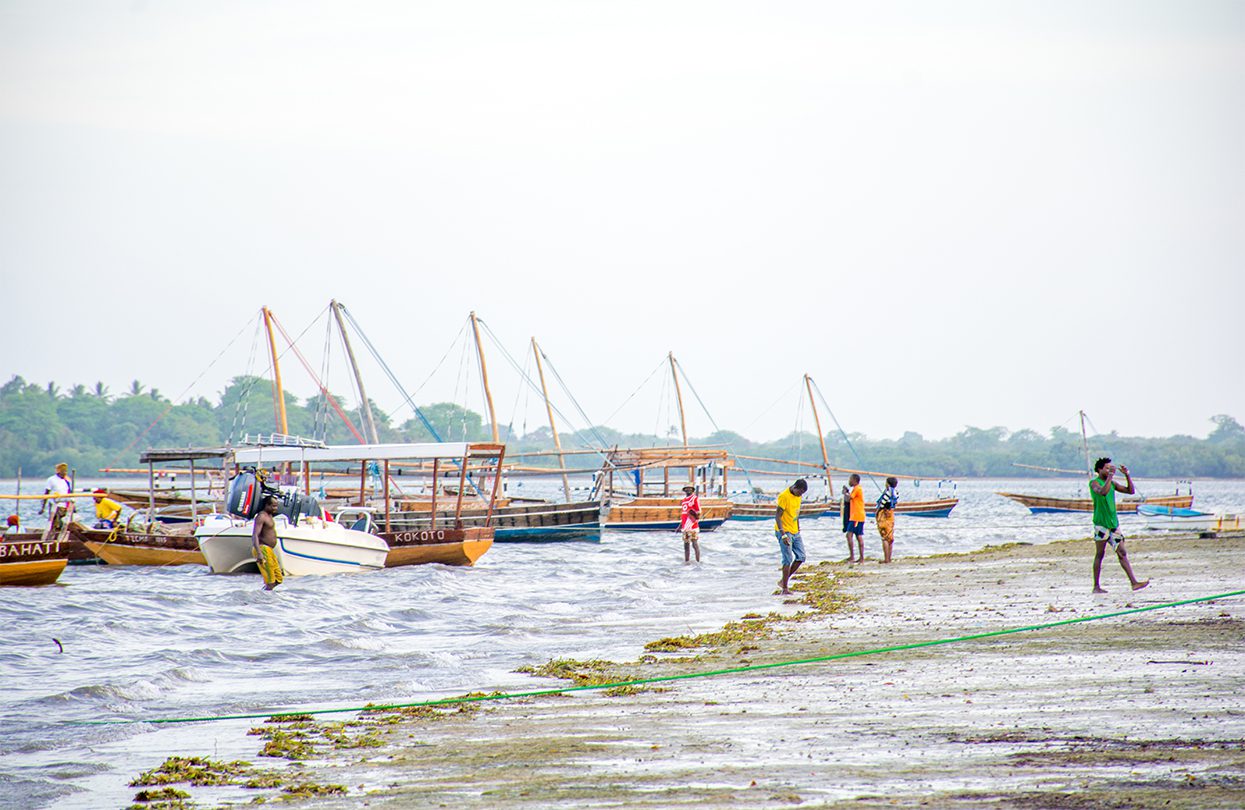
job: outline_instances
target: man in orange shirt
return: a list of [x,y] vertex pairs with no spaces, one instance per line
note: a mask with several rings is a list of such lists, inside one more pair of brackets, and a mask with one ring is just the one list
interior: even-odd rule
[[[866,515],[863,492],[860,485],[860,475],[853,473],[849,478],[848,484],[850,489],[847,494],[849,503],[845,528],[845,534],[849,551],[849,557],[848,562],[864,562],[863,543],[864,527]],[[855,548],[853,544],[853,536],[855,540]]]

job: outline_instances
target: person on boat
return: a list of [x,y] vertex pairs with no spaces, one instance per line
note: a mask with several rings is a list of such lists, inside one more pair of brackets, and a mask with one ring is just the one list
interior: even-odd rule
[[[847,502],[845,506],[845,520],[844,527],[849,553],[848,562],[864,562],[863,543],[864,528],[866,516],[863,491],[860,485],[861,478],[857,473],[851,473],[846,490]],[[852,546],[855,539],[855,547]]]
[[782,562],[782,574],[779,584],[783,595],[790,595],[789,581],[806,559],[806,555],[799,528],[799,517],[803,494],[807,491],[807,482],[803,479],[797,479],[792,485],[779,494],[776,501],[775,534],[778,539]]
[[897,493],[898,478],[891,476],[886,479],[886,488],[876,502],[876,525],[881,538],[883,553],[883,563],[890,563],[892,559],[892,550],[894,539],[894,509],[899,501]]
[[265,583],[264,590],[272,590],[283,582],[284,574],[275,551],[277,540],[274,516],[279,512],[280,504],[276,496],[268,495],[264,498],[263,510],[254,519],[252,539],[252,550]]
[[[71,491],[71,486],[68,476],[69,468],[66,463],[58,463],[55,468],[55,473],[46,480],[45,496],[52,495],[68,495]],[[55,502],[46,498],[40,505],[39,514],[43,514],[45,509],[50,506],[49,513],[54,524],[58,521],[60,510],[69,507],[69,502]]]
[[682,535],[685,552],[685,563],[689,563],[692,549],[694,548],[696,561],[699,563],[701,559],[699,544],[699,518],[701,514],[701,507],[695,487],[691,485],[683,487],[684,497],[681,502],[681,517],[680,530]]
[[101,529],[112,529],[118,524],[123,509],[120,504],[107,497],[105,489],[96,489],[93,494],[93,499],[95,504],[96,520],[94,528]]
[[10,514],[7,519],[6,534],[22,533],[22,528],[20,524],[20,517],[16,514]]
[[1139,581],[1134,574],[1124,546],[1125,536],[1120,532],[1115,493],[1135,494],[1135,487],[1127,466],[1120,465],[1119,470],[1126,477],[1123,485],[1114,480],[1116,467],[1110,458],[1104,457],[1097,460],[1094,468],[1097,476],[1088,483],[1093,504],[1093,520],[1096,551],[1093,567],[1094,593],[1107,593],[1100,585],[1101,568],[1107,544],[1111,545],[1134,591],[1144,588],[1149,584],[1149,580]]

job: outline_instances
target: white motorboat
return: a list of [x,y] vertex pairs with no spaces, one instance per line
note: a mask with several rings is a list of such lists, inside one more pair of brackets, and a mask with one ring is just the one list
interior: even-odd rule
[[[319,575],[377,570],[384,567],[389,548],[385,541],[372,534],[347,528],[338,523],[305,516],[294,526],[280,514],[275,518],[277,538],[277,557],[286,576]],[[212,515],[195,532],[196,539],[212,573],[258,572],[258,568],[252,553],[253,521],[244,521],[221,515]]]

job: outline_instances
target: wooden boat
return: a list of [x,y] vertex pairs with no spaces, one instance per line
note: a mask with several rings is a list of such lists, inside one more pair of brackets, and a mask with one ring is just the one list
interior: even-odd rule
[[[774,520],[777,507],[774,500],[757,502],[733,502],[729,520],[752,521]],[[811,520],[821,517],[826,514],[827,502],[823,500],[802,502],[799,516],[800,520]]]
[[[595,500],[565,503],[545,501],[528,501],[521,503],[511,500],[499,499],[490,517],[487,507],[477,504],[470,507],[464,506],[458,518],[464,527],[482,527],[492,521],[495,542],[531,542],[585,539],[599,540],[602,527],[601,518],[601,504]],[[397,512],[391,513],[391,523],[402,526],[402,531],[420,531],[431,528],[431,498],[399,499]],[[438,507],[437,522],[442,526],[452,525],[456,517],[452,507]]]
[[[932,500],[918,501],[899,501],[894,510],[897,515],[906,515],[916,517],[948,517],[953,509],[958,505],[958,498],[941,498]],[[840,502],[833,502],[823,514],[827,517],[840,517],[842,513],[842,507]],[[876,516],[876,503],[866,503],[866,516],[872,518]]]
[[58,526],[54,522],[43,532],[15,533],[0,535],[0,586],[41,586],[55,583],[63,571],[75,549],[75,544],[68,539],[68,522],[64,521]]
[[[627,531],[673,531],[678,529],[681,523],[681,497],[646,496],[619,503],[611,504],[605,511],[603,526],[606,530]],[[701,513],[699,524],[701,532],[712,531],[720,527],[731,515],[733,504],[725,498],[700,497]]]
[[69,525],[70,535],[81,542],[96,555],[111,565],[135,565],[158,566],[193,564],[206,565],[206,561],[193,536],[186,533],[164,533],[132,531],[120,526],[114,529],[94,529],[75,522]]
[[[1061,498],[1020,494],[1016,493],[998,492],[997,494],[1022,504],[1035,514],[1071,512],[1094,512],[1091,498]],[[1140,498],[1122,498],[1117,501],[1117,513],[1136,513],[1140,504],[1147,504],[1166,507],[1185,508],[1192,507],[1194,497],[1191,493]]]

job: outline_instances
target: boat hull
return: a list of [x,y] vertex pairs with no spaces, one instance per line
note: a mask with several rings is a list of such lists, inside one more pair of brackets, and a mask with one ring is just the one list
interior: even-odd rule
[[[765,502],[733,503],[729,520],[736,521],[751,521],[774,520],[777,507],[775,502]],[[827,505],[825,501],[802,503],[799,516],[799,520],[811,520],[819,518],[826,514]]]
[[[681,523],[681,498],[653,497],[647,496],[610,506],[604,518],[603,528],[614,531],[677,531]],[[702,497],[699,525],[701,533],[716,530],[730,517],[733,505],[729,500]]]
[[30,540],[23,536],[9,536],[0,543],[0,586],[41,586],[55,583],[67,565],[71,544],[60,540],[43,541],[37,533]]
[[492,530],[486,527],[466,527],[461,529],[445,529],[405,530],[386,532],[379,532],[378,536],[390,547],[385,562],[386,567],[395,567],[435,563],[444,565],[471,566],[493,546]]
[[[310,576],[378,570],[384,566],[389,549],[382,539],[368,533],[346,529],[338,524],[305,521],[296,526],[277,524],[277,556],[285,576]],[[231,522],[229,526],[214,521],[201,527],[196,531],[196,539],[211,572],[219,574],[257,572],[258,568],[252,553],[252,523]]]
[[[894,509],[896,515],[905,515],[913,517],[925,517],[942,518],[949,517],[952,511],[958,504],[958,498],[948,498],[923,501],[901,501]],[[822,515],[826,517],[839,517],[842,513],[841,503],[834,503]],[[866,516],[870,518],[876,517],[876,504],[866,504]]]
[[[1032,514],[1039,514],[1073,512],[1093,513],[1092,499],[1058,498],[1040,496],[1033,496],[1015,493],[999,492],[997,494],[1026,506]],[[1136,513],[1141,504],[1180,508],[1190,508],[1193,503],[1193,494],[1124,499],[1117,500],[1117,513]]]
[[188,534],[150,534],[103,529],[93,529],[74,522],[69,528],[70,535],[82,543],[95,555],[110,565],[137,565],[160,566],[193,564],[202,565],[206,562],[194,541]]
[[[497,507],[490,516],[487,510],[478,508],[464,509],[457,517],[452,508],[442,508],[445,501],[440,501],[437,510],[437,532],[443,526],[459,525],[465,528],[481,528],[491,525],[494,531],[493,538],[496,542],[533,542],[593,539],[599,539],[602,527],[600,502],[594,501],[559,503],[544,502]],[[402,503],[403,510],[390,513],[389,524],[391,532],[433,530],[429,501],[407,501]],[[384,526],[384,516],[373,514],[379,526]]]

